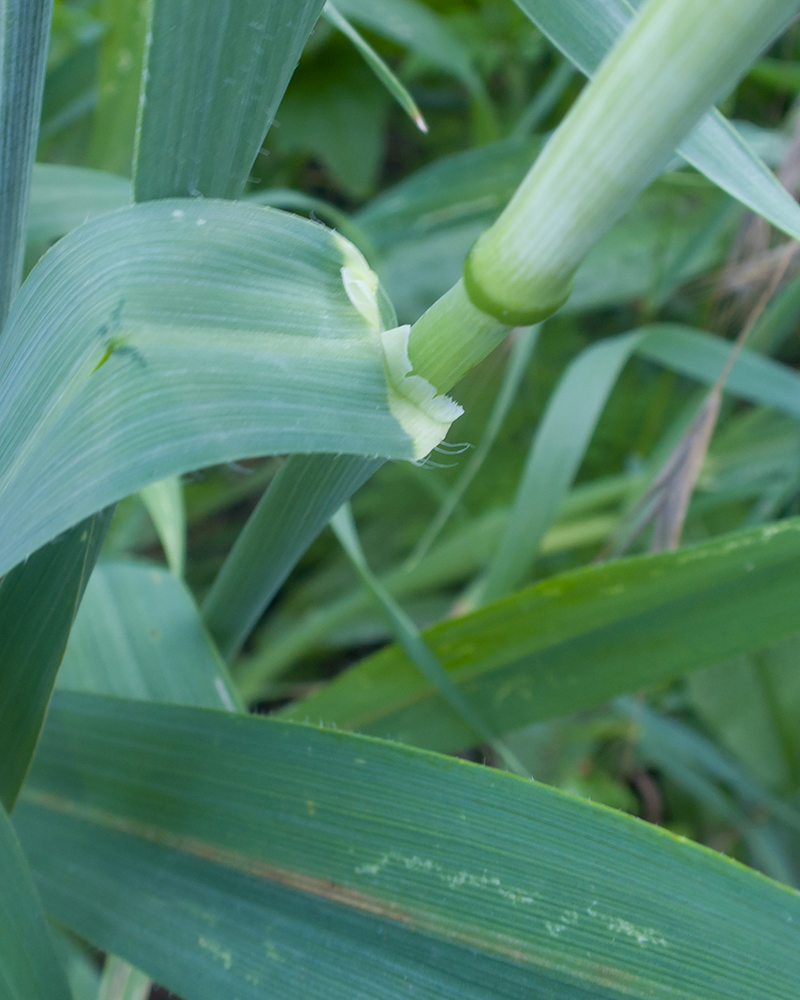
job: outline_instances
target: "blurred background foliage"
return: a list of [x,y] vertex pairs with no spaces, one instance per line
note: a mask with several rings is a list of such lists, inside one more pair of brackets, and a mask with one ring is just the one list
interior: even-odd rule
[[[427,134],[417,130],[345,35],[323,18],[312,36],[253,171],[249,194],[345,229],[378,269],[402,321],[412,321],[452,283],[472,242],[503,206],[545,137],[572,104],[584,81],[509,0],[348,0],[336,4],[409,89],[430,127]],[[678,322],[728,337],[737,334],[774,269],[777,237],[754,225],[728,196],[676,160],[600,243],[581,270],[571,302],[540,333],[498,433],[440,536],[422,558],[409,558],[478,445],[503,382],[511,345],[500,346],[453,393],[467,410],[449,437],[465,447],[435,454],[421,466],[388,463],[355,496],[353,506],[368,559],[420,626],[457,611],[498,545],[540,415],[568,365],[595,341],[654,322]],[[797,885],[800,871],[797,829],[780,807],[800,803],[800,638],[590,712],[529,728],[508,738],[513,751],[536,778],[684,833]],[[125,177],[130,171],[146,23],[144,0],[56,0],[38,161],[92,167]],[[639,354],[625,366],[529,580],[588,564],[605,548],[685,428],[700,399],[697,382]],[[263,711],[305,694],[390,639],[333,534],[327,530],[308,551],[253,634],[233,671],[263,663],[258,703]],[[683,539],[689,543],[800,512],[800,428],[793,418],[728,397],[690,508]],[[800,26],[794,24],[721,105],[766,160],[796,189],[800,78]],[[281,461],[274,458],[200,472],[184,482],[188,521],[187,581],[201,601],[237,535]],[[790,271],[755,327],[752,347],[796,368],[799,358],[800,280]],[[108,555],[162,558],[157,534],[140,497],[120,503],[106,545]],[[496,763],[488,747],[469,751],[475,759]],[[647,531],[632,550],[648,549]],[[45,247],[36,243],[28,263]]]

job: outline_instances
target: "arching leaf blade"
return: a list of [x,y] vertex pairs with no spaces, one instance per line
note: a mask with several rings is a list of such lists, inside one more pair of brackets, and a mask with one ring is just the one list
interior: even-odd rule
[[1,573],[73,523],[151,482],[204,466],[253,455],[318,452],[413,458],[413,443],[389,410],[382,350],[377,332],[351,301],[343,283],[344,254],[340,238],[323,227],[283,212],[235,203],[193,200],[145,204],[101,217],[62,240],[33,271],[22,292],[0,349],[0,515],[5,529],[0,551]]

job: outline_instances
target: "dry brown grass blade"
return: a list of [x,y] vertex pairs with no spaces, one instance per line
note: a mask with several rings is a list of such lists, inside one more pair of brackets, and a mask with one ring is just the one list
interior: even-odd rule
[[648,489],[630,513],[621,529],[598,558],[620,557],[649,525],[653,524],[652,551],[673,550],[679,546],[690,501],[718,420],[724,388],[733,367],[758,320],[791,264],[799,244],[792,242],[784,244],[769,285],[764,291],[733,345],[725,365],[696,415],[663,465]]

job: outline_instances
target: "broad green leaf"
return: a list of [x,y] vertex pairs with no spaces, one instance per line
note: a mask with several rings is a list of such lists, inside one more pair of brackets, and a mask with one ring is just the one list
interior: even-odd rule
[[186,551],[186,515],[182,484],[179,477],[174,476],[149,485],[140,491],[140,496],[153,522],[165,553],[170,570],[179,578],[184,574]]
[[341,14],[336,7],[327,0],[323,12],[326,19],[349,39],[362,56],[365,61],[398,104],[403,109],[422,132],[428,132],[428,127],[420,110],[412,95],[382,58],[358,31]]
[[49,910],[96,944],[133,962],[187,1000],[214,998],[352,998],[426,996],[470,999],[550,996],[554,1000],[681,997],[708,1000],[787,1000],[800,973],[800,896],[728,860],[639,821],[536,784],[468,763],[358,737],[264,719],[169,706],[60,693],[15,821]]
[[91,166],[127,177],[132,173],[134,142],[139,106],[144,51],[150,11],[154,0],[101,0],[100,12],[107,29],[101,44],[97,84],[97,106],[94,113],[88,159]]
[[0,489],[0,574],[70,525],[154,481],[209,465],[254,455],[319,452],[414,458],[414,444],[390,411],[378,315],[380,301],[350,299],[342,278],[366,272],[354,249],[324,227],[275,210],[210,200],[177,200],[141,205],[105,215],[68,235],[35,267],[17,300],[0,348]]
[[88,168],[56,164],[39,164],[34,165],[27,218],[27,241],[38,257],[54,242],[78,226],[104,213],[129,205],[132,200],[131,182],[124,178]]
[[22,275],[25,244],[25,221],[26,207],[36,149],[47,56],[47,41],[53,4],[52,0],[5,0],[0,7],[0,332],[5,322],[11,303],[18,290]]
[[[678,153],[689,163],[743,204],[795,239],[800,238],[800,207],[732,125],[715,109],[707,114],[678,148]],[[514,0],[520,8],[554,44],[587,76],[592,76],[604,57],[635,16],[634,8],[625,0]],[[786,25],[796,16],[797,4],[789,1],[786,5]]]
[[[501,734],[534,722],[593,706],[608,699],[765,646],[797,631],[797,589],[800,578],[800,520],[793,519],[670,553],[644,556],[588,567],[547,579],[459,619],[446,621],[424,632],[425,639],[468,699],[483,712],[493,732]],[[469,744],[472,735],[396,647],[388,647],[352,668],[315,695],[284,710],[286,718],[317,721],[434,749],[453,750]]]
[[39,550],[0,581],[0,801],[8,810],[12,809],[33,755],[56,677],[79,604],[100,550],[108,523],[110,511],[94,516],[73,528],[63,537]]
[[221,658],[204,629],[192,597],[180,581],[160,567],[138,563],[101,561],[93,574],[72,632],[58,679],[60,689],[233,710],[236,706],[236,697]]
[[[154,0],[150,40],[146,60],[146,83],[135,170],[135,200],[191,196],[238,198],[310,33],[323,8],[325,0],[194,0],[190,6],[181,0]],[[165,163],[165,149],[171,152]]]
[[[511,590],[525,578],[535,558],[540,543],[576,475],[605,404],[625,364],[636,351],[684,374],[712,385],[723,369],[731,349],[729,342],[679,326],[664,323],[596,343],[571,362],[553,394],[533,438],[508,525],[480,591],[482,600],[490,600]],[[741,397],[800,417],[800,377],[788,367],[745,351],[735,364],[725,388]]]
[[[105,562],[98,564],[90,582],[84,604],[74,626],[58,680],[59,689],[106,694],[187,705],[196,705],[235,711],[241,707],[223,662],[204,630],[197,607],[183,584],[158,567],[126,562]],[[91,1000],[148,1000],[151,986],[149,976],[108,954],[99,991],[95,990]]]
[[203,615],[208,628],[226,659],[233,659],[259,619],[299,559],[323,529],[337,509],[358,489],[381,464],[381,460],[347,456],[308,455],[290,457],[275,477],[239,536],[203,604]]
[[370,262],[375,253],[366,234],[345,212],[321,198],[310,195],[304,192],[285,188],[273,188],[249,193],[246,199],[248,203],[273,207],[311,215],[339,232],[357,246]]
[[53,945],[42,908],[27,863],[5,811],[0,804],[0,937],[0,995],[5,1000],[70,1000],[70,991]]

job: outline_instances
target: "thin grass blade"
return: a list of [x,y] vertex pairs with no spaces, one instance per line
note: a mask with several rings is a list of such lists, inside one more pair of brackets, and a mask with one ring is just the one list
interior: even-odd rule
[[226,659],[233,659],[257,622],[299,559],[327,524],[333,514],[372,474],[382,463],[380,459],[368,459],[351,456],[310,455],[289,457],[278,473],[243,529],[204,602],[203,615],[208,628]]
[[170,570],[180,579],[184,574],[186,555],[186,512],[182,484],[179,477],[173,476],[149,485],[140,491],[140,496],[153,522],[165,553]]
[[25,243],[26,210],[37,141],[43,94],[47,52],[47,42],[54,0],[6,0],[0,7],[0,333],[4,325],[12,302],[17,293],[22,278]]
[[428,133],[428,126],[414,98],[392,70],[370,44],[328,0],[323,9],[323,16],[349,39],[390,94],[411,119],[419,130],[424,133]]
[[31,761],[74,619],[103,541],[110,517],[110,511],[89,518],[55,542],[41,549],[0,580],[0,801],[9,812],[13,807]]

